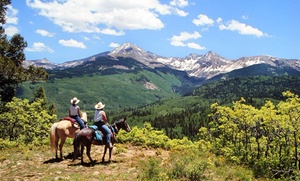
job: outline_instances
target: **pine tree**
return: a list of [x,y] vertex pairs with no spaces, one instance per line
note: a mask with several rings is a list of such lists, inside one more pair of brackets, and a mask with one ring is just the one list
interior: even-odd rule
[[45,80],[49,77],[45,70],[40,68],[36,68],[32,66],[28,69],[25,69],[22,65],[25,58],[24,50],[27,46],[27,42],[24,39],[20,34],[16,34],[12,36],[10,40],[7,39],[7,35],[5,33],[4,26],[6,22],[5,18],[6,14],[7,6],[11,4],[11,0],[0,0],[0,24],[1,22],[0,31],[0,99],[2,103],[10,102],[15,95],[17,86],[21,83],[28,80],[35,81],[39,79]]

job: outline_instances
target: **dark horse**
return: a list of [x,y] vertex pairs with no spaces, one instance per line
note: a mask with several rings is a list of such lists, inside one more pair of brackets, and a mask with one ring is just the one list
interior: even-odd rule
[[[83,165],[83,157],[84,147],[88,148],[87,149],[86,153],[91,163],[93,162],[93,161],[90,155],[91,146],[92,144],[97,145],[105,145],[104,149],[104,153],[102,159],[103,163],[105,159],[105,155],[107,151],[108,146],[107,148],[106,140],[103,136],[102,141],[94,140],[95,134],[95,130],[87,127],[79,131],[76,135],[73,142],[74,150],[74,155],[73,162],[77,157],[78,152],[79,154],[79,146],[81,146],[81,150],[80,155],[81,153],[81,162]],[[115,132],[111,134],[111,142],[113,146],[116,141],[115,136],[117,135],[120,129],[124,129],[127,133],[131,131],[130,127],[126,121],[126,119],[121,119],[110,126],[114,127],[113,128]],[[111,156],[113,147],[109,149],[109,163],[111,160]]]

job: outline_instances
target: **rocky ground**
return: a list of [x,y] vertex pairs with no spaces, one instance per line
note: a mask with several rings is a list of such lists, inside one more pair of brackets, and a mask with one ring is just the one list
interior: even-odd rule
[[116,145],[113,151],[112,162],[107,162],[108,158],[108,154],[106,154],[106,162],[102,163],[101,160],[103,152],[103,146],[99,146],[93,145],[92,148],[91,155],[95,162],[94,164],[90,164],[88,157],[84,153],[84,159],[85,163],[81,164],[79,158],[73,162],[72,159],[72,147],[68,146],[64,147],[65,160],[61,160],[55,159],[54,153],[46,149],[24,151],[12,150],[13,151],[5,150],[1,150],[0,165],[0,170],[1,180],[80,180],[126,180],[138,180],[138,178],[142,168],[149,157],[161,157],[163,160],[167,158],[169,153],[165,150],[155,149],[149,149],[128,145]]

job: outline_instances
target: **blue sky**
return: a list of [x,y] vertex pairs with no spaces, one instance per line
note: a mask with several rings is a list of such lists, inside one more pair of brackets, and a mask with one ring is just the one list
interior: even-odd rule
[[26,60],[32,60],[46,58],[51,62],[58,63],[85,58],[106,51],[110,51],[122,44],[128,42],[135,44],[147,51],[166,57],[185,57],[192,53],[203,55],[209,51],[213,51],[224,57],[232,60],[246,56],[269,55],[280,58],[291,58],[300,59],[300,0],[159,0],[49,0],[12,0],[12,4],[8,6],[7,19],[5,26],[6,33],[9,37],[16,33],[22,34],[29,46],[25,49]]

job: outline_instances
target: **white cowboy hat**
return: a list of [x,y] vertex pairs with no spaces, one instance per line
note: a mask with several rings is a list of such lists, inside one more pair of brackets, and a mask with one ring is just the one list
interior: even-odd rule
[[101,103],[103,102],[100,102],[95,105],[95,109],[103,109],[105,106],[106,105]]
[[70,103],[71,101],[71,104],[77,104],[81,101],[78,99],[76,98],[78,97],[73,97],[75,98],[71,99]]

